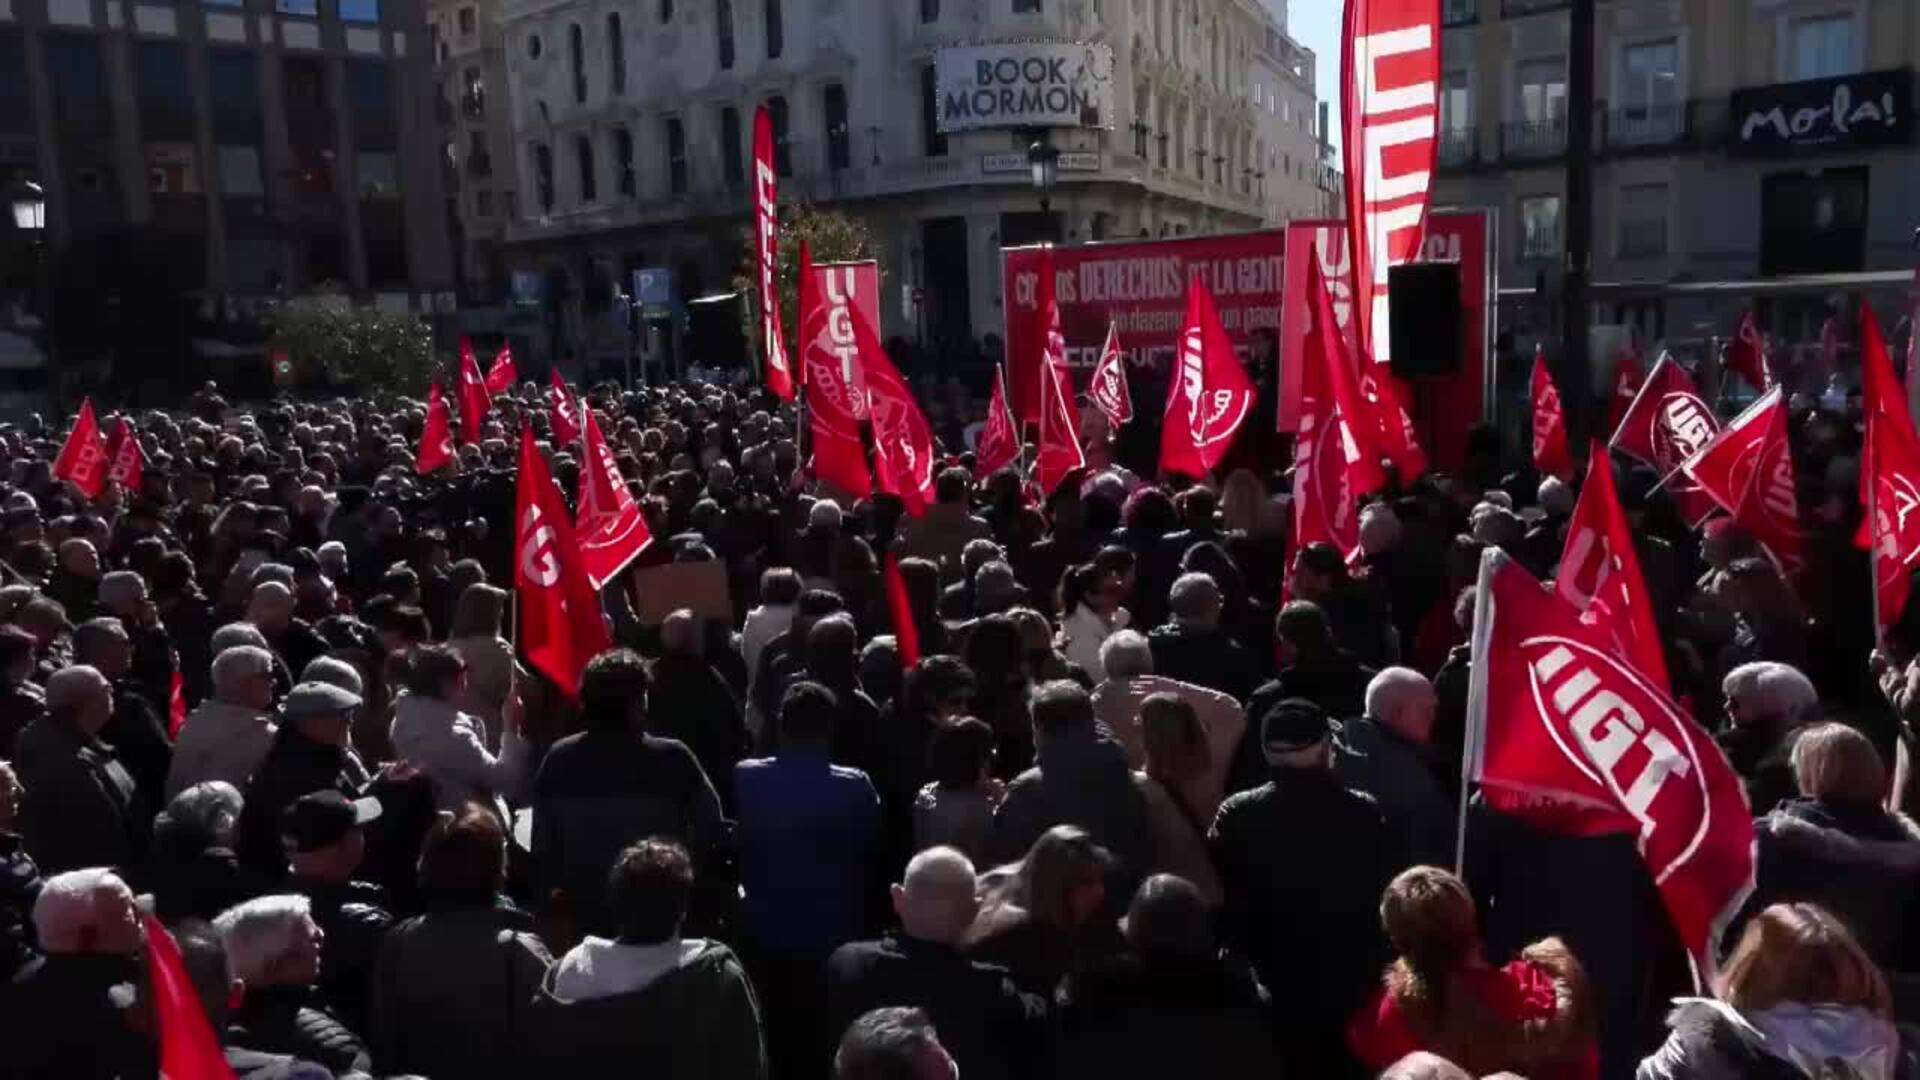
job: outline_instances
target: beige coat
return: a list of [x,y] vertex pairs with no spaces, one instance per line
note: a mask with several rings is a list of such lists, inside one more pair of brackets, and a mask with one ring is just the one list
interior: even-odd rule
[[1171,693],[1187,701],[1194,709],[1206,735],[1209,750],[1207,771],[1196,779],[1186,793],[1198,812],[1210,816],[1224,797],[1227,773],[1247,724],[1244,710],[1231,695],[1166,677],[1147,675],[1118,680],[1110,679],[1099,684],[1092,696],[1097,718],[1126,752],[1130,769],[1143,769],[1146,763],[1144,737],[1139,717],[1140,704],[1152,693]]
[[1189,819],[1181,810],[1165,787],[1142,773],[1134,773],[1134,779],[1146,802],[1149,827],[1152,835],[1152,873],[1170,873],[1186,879],[1194,885],[1209,908],[1217,909],[1223,905],[1224,891],[1217,872],[1211,863],[1204,831],[1210,823]]
[[528,745],[518,732],[504,732],[498,756],[487,749],[479,720],[440,699],[405,693],[396,702],[391,734],[394,750],[401,760],[421,771],[431,780],[439,810],[454,810],[468,800],[490,801],[494,796],[513,799],[523,787],[529,755]]
[[479,718],[484,724],[486,745],[492,750],[498,750],[500,743],[501,713],[512,685],[514,657],[513,648],[509,643],[495,636],[473,636],[452,640],[449,644],[468,666],[467,691],[457,705],[461,711]]
[[243,791],[270,747],[277,727],[271,714],[209,698],[194,709],[185,720],[176,740],[164,792],[168,800],[185,788],[207,781],[225,781]]

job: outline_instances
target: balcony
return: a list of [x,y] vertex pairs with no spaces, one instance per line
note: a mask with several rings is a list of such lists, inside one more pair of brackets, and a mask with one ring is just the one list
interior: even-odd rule
[[1619,256],[1624,259],[1633,258],[1653,258],[1665,256],[1668,252],[1668,233],[1667,220],[1663,217],[1655,218],[1622,220],[1619,225]]
[[1689,122],[1687,105],[1672,103],[1613,110],[1603,113],[1604,145],[1611,149],[1669,146],[1687,141]]
[[1567,130],[1565,117],[1543,121],[1506,124],[1502,129],[1502,155],[1507,160],[1545,159],[1564,155],[1567,143]]
[[1565,8],[1569,6],[1569,0],[1502,0],[1502,14],[1508,17],[1521,16]]
[[1436,154],[1438,166],[1443,169],[1461,169],[1473,167],[1479,163],[1479,149],[1476,128],[1442,130],[1438,135]]
[[1477,21],[1479,0],[1443,0],[1441,16],[1443,26],[1458,26],[1471,24]]

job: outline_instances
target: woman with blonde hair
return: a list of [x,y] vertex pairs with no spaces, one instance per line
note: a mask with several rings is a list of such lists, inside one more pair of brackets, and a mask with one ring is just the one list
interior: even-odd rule
[[1815,904],[1795,903],[1768,906],[1748,926],[1718,979],[1718,999],[1682,999],[1670,1017],[1667,1043],[1639,1064],[1636,1080],[1815,1080],[1897,1080],[1920,1074],[1920,1066],[1893,1024],[1889,990],[1881,972],[1840,920]]
[[1207,733],[1191,703],[1172,693],[1148,694],[1139,709],[1146,759],[1144,771],[1134,775],[1145,801],[1149,826],[1152,833],[1155,871],[1177,875],[1193,885],[1209,909],[1217,911],[1224,902],[1223,886],[1209,855],[1206,837],[1220,800]]
[[1397,875],[1386,889],[1379,909],[1386,934],[1399,956],[1387,970],[1380,992],[1348,1025],[1348,1042],[1358,1060],[1375,1071],[1385,1069],[1416,1051],[1432,1051],[1477,1076],[1510,1069],[1536,1080],[1594,1080],[1599,1074],[1593,998],[1581,963],[1557,937],[1528,946],[1517,960],[1497,969],[1486,959],[1473,899],[1458,876],[1431,866],[1416,866]]
[[982,877],[983,902],[965,946],[970,958],[1005,967],[1019,989],[1050,999],[1061,978],[1095,960],[1116,954],[1123,946],[1114,920],[1107,914],[1107,884],[1115,859],[1082,828],[1060,824],[1041,835],[1020,861],[993,870]]

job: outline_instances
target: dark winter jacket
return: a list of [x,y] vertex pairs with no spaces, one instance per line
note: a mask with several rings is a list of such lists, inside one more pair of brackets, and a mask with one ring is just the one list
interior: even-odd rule
[[1246,965],[1209,958],[1145,960],[1130,956],[1070,980],[1064,992],[1053,1059],[1054,1075],[1124,1080],[1204,1080],[1283,1076],[1269,1020],[1269,999]]
[[329,789],[351,798],[358,797],[363,770],[345,748],[319,743],[304,737],[293,723],[281,724],[245,791],[237,844],[238,855],[251,867],[275,879],[285,876],[287,859],[280,838],[280,820],[285,808],[302,796]]
[[924,1008],[963,1076],[977,1080],[1000,1080],[1025,1074],[1041,1047],[1045,1009],[1043,1000],[1018,993],[1006,971],[971,959],[953,947],[903,936],[847,944],[832,954],[825,969],[825,1035],[835,1040],[854,1019],[876,1007],[899,1006]]
[[1244,703],[1259,682],[1257,660],[1222,628],[1172,624],[1156,627],[1148,634],[1155,674],[1227,693]]
[[144,961],[140,956],[61,954],[35,959],[0,990],[0,1025],[6,1032],[4,1051],[0,1051],[0,1072],[12,1080],[107,1080],[157,1075],[157,1049],[127,1007],[138,1008],[135,989],[145,985]]
[[1400,839],[1404,865],[1450,866],[1455,858],[1456,822],[1455,808],[1435,774],[1430,748],[1413,744],[1370,717],[1358,717],[1335,725],[1334,760],[1336,774],[1351,788],[1373,797]]
[[130,678],[122,678],[113,682],[114,711],[99,733],[99,738],[114,748],[114,752],[133,780],[144,812],[155,813],[164,808],[163,794],[172,756],[172,746],[161,712],[146,695],[141,686]]
[[150,818],[141,807],[134,783],[110,746],[49,714],[34,722],[19,737],[14,765],[25,791],[20,821],[27,849],[46,875],[93,866],[127,867],[137,861],[145,847]]
[[681,742],[690,750],[716,788],[723,806],[732,806],[732,769],[750,750],[750,736],[744,722],[741,703],[727,683],[704,657],[670,652],[656,660],[652,669],[653,682],[648,695],[650,726],[656,736]]
[[1228,793],[1254,788],[1268,780],[1268,769],[1261,746],[1263,718],[1275,703],[1290,698],[1302,698],[1318,704],[1331,718],[1342,719],[1360,716],[1364,709],[1365,690],[1375,672],[1341,651],[1319,660],[1301,660],[1281,670],[1274,678],[1263,683],[1245,699],[1247,723],[1228,774]]
[[1149,868],[1152,857],[1146,802],[1131,778],[1124,751],[1118,744],[1089,731],[1078,735],[1050,737],[1037,748],[1038,765],[1015,778],[996,812],[989,850],[993,864],[1007,863],[1023,857],[1035,841],[1050,828],[1064,823],[1081,827],[1118,859],[1117,880],[1109,883],[1109,898],[1130,899],[1133,886]]
[[268,1053],[286,1054],[322,1065],[336,1073],[367,1072],[372,1067],[368,1051],[357,1035],[324,1009],[317,993],[309,987],[275,986],[262,989],[248,987],[239,1009],[230,1017],[234,1043]]
[[415,1073],[431,1077],[516,1078],[528,1075],[521,1061],[531,1030],[528,1008],[552,958],[532,929],[532,919],[500,900],[489,906],[433,905],[427,914],[399,923],[384,939],[376,963],[370,1033],[373,1056],[381,1074]]
[[684,941],[679,965],[634,990],[609,996],[565,998],[557,985],[558,963],[549,971],[530,1005],[529,1074],[562,1078],[599,1078],[625,1074],[637,1069],[662,1080],[762,1080],[768,1074],[759,1006],[742,964],[730,949],[716,941]]
[[[1845,922],[1869,954],[1887,970],[1910,970],[1912,949],[1908,927],[1920,894],[1920,833],[1908,819],[1887,813],[1877,806],[1850,806],[1793,798],[1756,822],[1759,855],[1754,892],[1745,910],[1752,913],[1778,902],[1812,902],[1821,905]],[[1738,941],[1738,923],[1724,935],[1726,941]]]
[[204,837],[185,836],[186,831],[163,816],[157,826],[152,855],[142,866],[136,880],[139,888],[154,895],[155,915],[169,923],[186,918],[211,920],[228,908],[271,891],[273,882],[240,863],[233,849],[207,846]]
[[1125,943],[1112,919],[1097,918],[1078,930],[1068,930],[1032,918],[1030,914],[1017,908],[1001,909],[1011,916],[996,926],[992,915],[974,930],[982,935],[967,948],[968,957],[1006,971],[1023,993],[1031,994],[1044,1001],[1052,1001],[1063,980],[1086,971],[1110,965],[1125,951]]
[[292,876],[285,888],[310,898],[312,919],[325,935],[319,988],[329,1007],[354,1030],[365,1032],[374,967],[382,939],[395,922],[383,889],[363,881],[333,882]]
[[[1637,1066],[1636,1080],[1823,1080],[1827,1078],[1882,1077],[1907,1080],[1920,1076],[1920,1058],[1891,1022],[1858,1008],[1786,1004],[1744,1015],[1718,1000],[1680,999],[1668,1020],[1671,1032],[1664,1044]],[[1801,1063],[1820,1063],[1820,1072]]]
[[0,759],[10,760],[15,756],[18,737],[34,721],[45,715],[46,709],[44,692],[38,684],[27,680],[0,683]]
[[38,867],[27,853],[20,837],[13,833],[0,832],[0,981],[8,980],[38,954],[31,914],[42,884]]

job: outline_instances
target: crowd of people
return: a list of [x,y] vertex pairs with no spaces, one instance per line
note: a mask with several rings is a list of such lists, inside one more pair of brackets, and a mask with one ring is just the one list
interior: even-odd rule
[[[1359,553],[1290,545],[1285,463],[1232,470],[1215,484],[1156,478],[1096,434],[1088,468],[1040,502],[1012,471],[975,479],[965,408],[934,413],[944,460],[923,515],[886,496],[837,501],[808,477],[793,411],[760,392],[690,384],[588,395],[656,540],[601,596],[615,647],[590,659],[571,699],[518,661],[514,639],[514,462],[521,425],[532,425],[569,497],[579,480],[579,449],[549,443],[545,402],[531,385],[503,394],[452,470],[415,475],[424,403],[401,399],[229,405],[210,384],[178,410],[133,416],[147,462],[137,487],[88,500],[52,475],[64,424],[0,426],[9,467],[0,495],[0,1076],[152,1078],[163,1038],[147,973],[148,913],[163,925],[238,1077],[662,1076],[754,1080],[1223,1076],[1612,1078],[1920,1077],[1920,1043],[1903,1035],[1919,967],[1920,831],[1906,815],[1909,718],[1920,706],[1920,636],[1903,621],[1875,648],[1856,528],[1859,430],[1844,410],[1802,410],[1794,431],[1811,566],[1791,582],[1738,527],[1684,528],[1649,475],[1620,477],[1678,692],[1745,780],[1759,839],[1757,886],[1710,971],[1691,972],[1630,836],[1563,837],[1492,810],[1463,779],[1474,572],[1489,546],[1551,577],[1577,493],[1562,481],[1503,468],[1494,433],[1479,431],[1463,467],[1398,485],[1363,510]],[[710,563],[717,594],[654,619],[645,594],[662,566]],[[882,566],[896,556],[913,628],[889,601]]]

